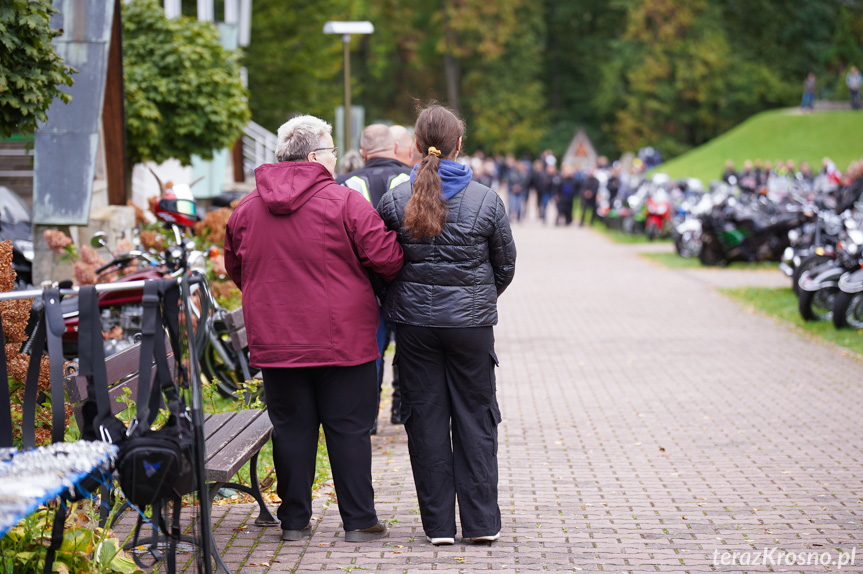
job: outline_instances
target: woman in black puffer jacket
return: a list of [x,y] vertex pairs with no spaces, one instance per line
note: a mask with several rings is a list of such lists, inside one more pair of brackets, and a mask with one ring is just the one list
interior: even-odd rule
[[424,530],[432,545],[455,543],[455,501],[458,496],[462,536],[467,542],[494,541],[500,536],[501,517],[497,499],[497,426],[501,419],[495,392],[494,368],[498,363],[494,348],[493,325],[497,324],[497,299],[513,279],[516,251],[503,202],[493,190],[471,180],[472,170],[454,161],[461,149],[464,124],[453,112],[436,104],[421,111],[416,123],[416,147],[425,156],[407,181],[383,195],[378,209],[388,228],[397,231],[406,261],[396,280],[390,286],[384,308],[387,319],[396,324],[396,359],[402,392],[401,412],[408,436],[409,448]]

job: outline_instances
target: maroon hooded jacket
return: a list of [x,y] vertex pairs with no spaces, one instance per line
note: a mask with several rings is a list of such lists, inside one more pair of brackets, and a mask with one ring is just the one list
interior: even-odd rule
[[403,264],[403,254],[395,232],[387,230],[373,206],[359,192],[337,185],[325,166],[312,162],[281,162],[262,165],[255,170],[257,189],[242,200],[228,221],[225,240],[225,265],[228,274],[243,293],[243,310],[250,351],[250,364],[258,367],[354,366],[375,360],[380,356],[375,337],[380,315],[367,270],[372,269],[389,282],[395,278]]

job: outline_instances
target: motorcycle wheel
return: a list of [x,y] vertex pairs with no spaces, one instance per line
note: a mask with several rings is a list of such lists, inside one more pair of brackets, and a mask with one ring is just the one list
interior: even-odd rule
[[795,294],[799,297],[800,293],[799,281],[803,273],[831,258],[828,255],[822,255],[812,254],[803,259],[799,265],[794,268],[792,275],[792,286]]
[[835,296],[832,316],[834,325],[837,329],[848,327],[855,329],[863,329],[863,293],[847,293],[843,291],[839,291]]
[[724,255],[717,239],[711,236],[703,236],[701,249],[698,255],[700,260],[703,265],[712,266],[723,266],[727,265]]
[[646,227],[646,233],[649,241],[653,241],[658,235],[658,226],[653,223],[649,223]]
[[830,320],[833,316],[834,299],[839,291],[837,287],[827,287],[814,291],[808,291],[800,290],[798,298],[799,304],[799,311],[803,319],[807,321],[825,321]]
[[[201,372],[208,382],[215,381],[217,390],[221,395],[227,398],[238,399],[244,376],[238,366],[234,371],[226,364],[220,354],[208,339],[201,355]],[[216,325],[217,335],[222,343],[223,349],[232,362],[237,362],[237,356],[236,352],[231,344],[230,337],[225,329]],[[260,370],[250,367],[252,377]],[[260,386],[261,393],[264,387]]]

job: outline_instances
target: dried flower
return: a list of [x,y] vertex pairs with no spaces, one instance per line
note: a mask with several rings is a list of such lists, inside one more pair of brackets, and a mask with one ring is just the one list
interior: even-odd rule
[[144,210],[136,205],[132,200],[128,200],[126,205],[133,207],[135,214],[135,222],[136,226],[141,225],[148,223],[148,219]]
[[115,257],[116,256],[123,252],[127,252],[133,249],[133,245],[129,239],[124,237],[117,242],[117,246],[114,252]]
[[207,231],[206,239],[211,243],[219,245],[224,244],[225,230],[228,221],[233,211],[229,208],[223,208],[211,211],[207,213],[203,220],[196,223],[194,227],[194,231],[196,235],[200,235]]
[[27,338],[25,331],[29,320],[33,299],[21,299],[21,300],[0,301],[0,316],[2,319],[4,334],[8,342],[22,344]]
[[62,231],[56,230],[45,230],[43,233],[43,237],[50,250],[61,255],[65,253],[65,248],[73,243],[72,239]]
[[145,230],[140,233],[139,238],[143,246],[147,249],[154,249],[161,251],[165,249],[164,238],[161,234],[153,230]]
[[87,264],[92,266],[97,267],[104,265],[105,263],[104,259],[91,247],[87,245],[81,247],[80,257],[81,261]]
[[14,283],[17,275],[12,267],[13,253],[13,246],[10,240],[0,242],[0,292],[10,292],[14,287]]
[[97,277],[94,270],[95,266],[90,265],[83,261],[75,261],[73,268],[73,276],[76,283],[80,286],[93,285],[96,283]]

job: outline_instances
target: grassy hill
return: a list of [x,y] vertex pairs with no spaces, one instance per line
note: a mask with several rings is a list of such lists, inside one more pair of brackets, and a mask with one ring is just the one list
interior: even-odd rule
[[765,161],[792,160],[799,166],[801,161],[807,161],[816,173],[820,168],[822,158],[826,156],[831,158],[843,173],[851,161],[863,158],[863,111],[842,110],[838,111],[820,111],[803,115],[796,109],[768,111],[758,114],[713,140],[657,167],[654,171],[668,173],[672,178],[695,177],[707,185],[709,181],[719,179],[727,159],[734,160],[736,170],[742,169],[743,160],[760,158]]

